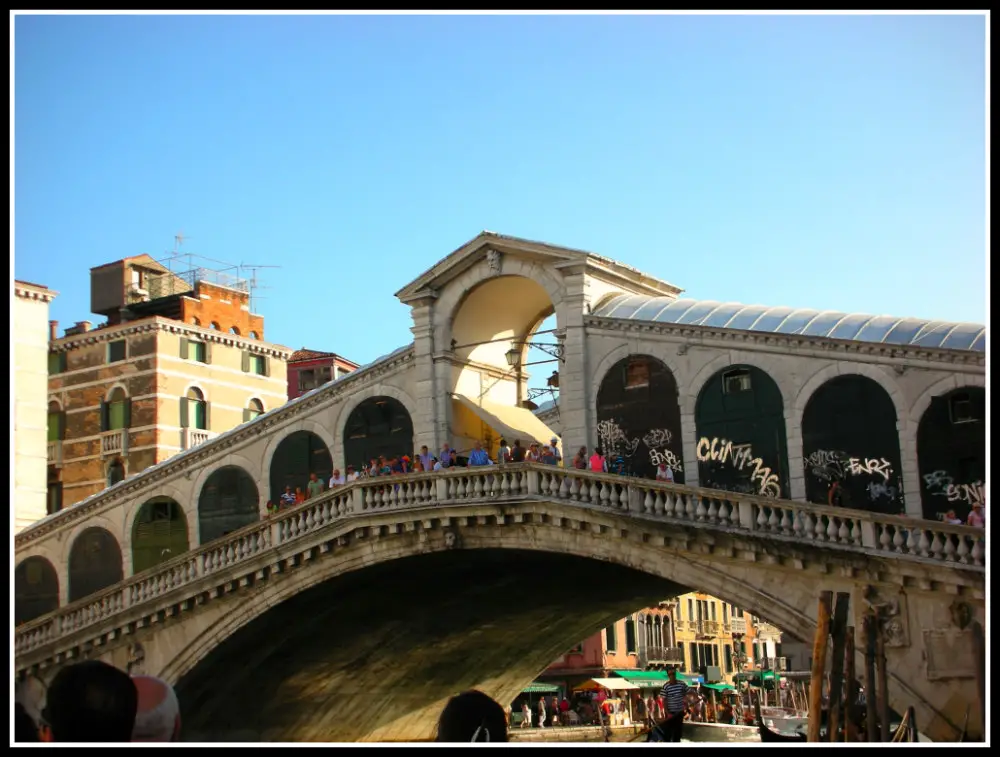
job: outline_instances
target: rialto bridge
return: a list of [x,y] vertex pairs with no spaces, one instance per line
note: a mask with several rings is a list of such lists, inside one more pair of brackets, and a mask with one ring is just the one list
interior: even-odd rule
[[[933,739],[954,739],[970,711],[969,733],[983,734],[970,622],[985,624],[985,559],[983,531],[939,522],[937,514],[985,501],[985,335],[981,326],[681,300],[679,288],[597,255],[483,232],[396,294],[412,313],[414,343],[35,524],[15,537],[16,661],[18,672],[48,677],[65,661],[97,655],[177,682],[190,728],[294,740],[406,739],[426,736],[445,697],[470,685],[507,700],[564,649],[625,612],[689,588],[701,589],[756,612],[798,639],[811,639],[819,590],[852,591],[855,618],[873,595],[892,609],[890,700],[898,710],[915,704],[921,729]],[[353,483],[268,519],[265,509],[289,446],[300,449],[317,471],[449,442],[461,452],[482,438],[494,449],[501,436],[545,442],[556,427],[567,455],[600,444],[632,477],[530,465],[488,470],[467,469]],[[524,354],[542,323],[555,314],[559,363],[557,419],[547,425],[523,406],[527,376],[508,352]],[[650,481],[658,461],[673,468],[676,485]],[[840,508],[826,505],[834,481],[841,491]]]

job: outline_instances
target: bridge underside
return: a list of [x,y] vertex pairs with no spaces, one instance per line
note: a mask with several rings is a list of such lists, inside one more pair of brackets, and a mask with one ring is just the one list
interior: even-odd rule
[[688,590],[662,578],[597,560],[543,552],[506,550],[466,550],[416,556],[370,567],[327,581],[278,605],[224,641],[178,683],[186,741],[384,741],[432,739],[437,718],[448,696],[476,687],[506,704],[549,663],[594,631],[636,609]]

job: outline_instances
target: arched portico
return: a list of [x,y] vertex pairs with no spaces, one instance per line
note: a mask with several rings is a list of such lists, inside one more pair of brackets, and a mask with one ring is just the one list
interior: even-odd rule
[[189,548],[187,519],[180,504],[170,497],[158,496],[149,500],[142,505],[132,522],[131,538],[132,566],[133,574],[146,570],[186,552]]
[[345,465],[352,465],[358,471],[372,460],[383,456],[387,459],[413,454],[414,432],[411,416],[404,405],[398,400],[389,396],[380,396],[367,399],[355,406],[346,417],[343,434],[343,445]]
[[70,550],[68,565],[69,595],[69,602],[75,602],[111,586],[123,579],[123,563],[120,545],[110,531],[95,526],[84,529],[75,539]]
[[259,504],[259,494],[254,480],[246,470],[234,465],[228,465],[215,470],[207,479],[201,489],[198,500],[199,543],[204,544],[260,519]]
[[27,622],[59,608],[59,581],[57,572],[50,561],[40,556],[33,556],[25,559],[18,564],[15,570],[15,626]]
[[276,504],[287,487],[291,487],[292,491],[299,489],[306,493],[311,474],[316,474],[317,478],[326,486],[332,474],[333,464],[330,451],[323,439],[311,431],[299,430],[284,436],[271,457],[269,470],[270,500]]

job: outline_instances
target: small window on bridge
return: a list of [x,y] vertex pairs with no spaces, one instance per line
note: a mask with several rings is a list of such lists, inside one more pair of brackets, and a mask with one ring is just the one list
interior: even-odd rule
[[627,365],[626,370],[625,389],[627,390],[648,387],[650,379],[649,377],[650,373],[648,361],[641,359],[631,360]]
[[950,408],[951,422],[955,424],[970,423],[975,422],[980,419],[975,416],[973,405],[970,395],[966,393],[959,393],[952,396],[950,403]]
[[725,372],[722,377],[723,383],[723,390],[725,394],[733,394],[743,392],[751,391],[751,380],[750,371],[743,369]]

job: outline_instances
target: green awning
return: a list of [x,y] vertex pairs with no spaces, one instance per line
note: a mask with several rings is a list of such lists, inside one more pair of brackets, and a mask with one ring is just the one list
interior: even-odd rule
[[560,687],[552,684],[543,683],[535,681],[522,689],[522,693],[557,693],[560,691]]
[[721,683],[717,684],[713,683],[705,683],[701,685],[705,688],[714,689],[712,690],[720,691],[735,690],[735,688],[729,684]]
[[623,670],[613,670],[612,673],[625,678],[644,679],[661,679],[666,680],[667,677],[665,671],[651,671],[629,670],[625,669]]

